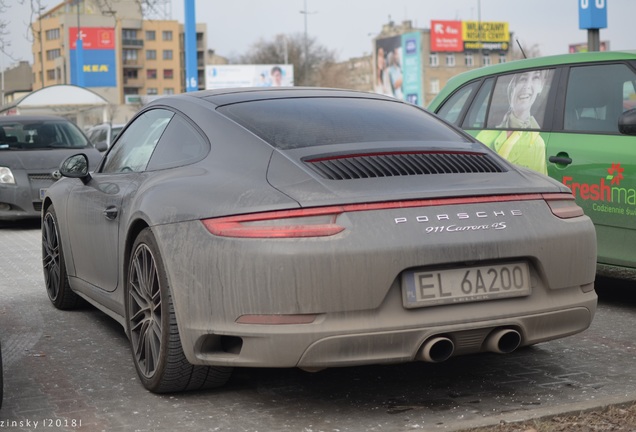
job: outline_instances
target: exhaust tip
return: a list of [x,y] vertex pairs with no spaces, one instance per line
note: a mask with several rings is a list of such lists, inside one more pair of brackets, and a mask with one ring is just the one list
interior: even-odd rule
[[444,361],[452,356],[455,347],[453,342],[448,337],[433,337],[426,341],[419,350],[416,359],[435,363]]
[[521,345],[521,336],[519,332],[513,329],[508,329],[504,328],[495,330],[489,335],[486,341],[486,349],[492,352],[508,354],[514,351]]

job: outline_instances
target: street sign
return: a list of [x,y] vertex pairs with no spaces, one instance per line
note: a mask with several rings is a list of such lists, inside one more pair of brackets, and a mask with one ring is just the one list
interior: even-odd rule
[[579,29],[599,29],[607,27],[607,0],[579,0]]

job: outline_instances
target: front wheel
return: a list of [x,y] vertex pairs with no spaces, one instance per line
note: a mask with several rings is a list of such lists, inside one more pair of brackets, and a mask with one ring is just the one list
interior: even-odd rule
[[181,345],[175,313],[166,273],[156,241],[150,229],[146,228],[138,236],[133,246],[129,261],[126,286],[126,315],[127,329],[131,344],[134,363],[141,381],[145,388],[156,393],[173,392],[217,387],[226,383],[230,376],[232,368],[226,367],[193,366],[187,361]]
[[45,284],[48,296],[51,302],[56,308],[64,310],[74,309],[81,304],[81,299],[70,287],[65,265],[65,261],[60,238],[56,214],[52,205],[50,206],[44,215],[42,223],[42,259],[44,274]]

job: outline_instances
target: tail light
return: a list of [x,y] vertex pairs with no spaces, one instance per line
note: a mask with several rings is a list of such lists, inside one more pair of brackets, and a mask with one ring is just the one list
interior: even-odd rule
[[585,211],[576,203],[573,195],[565,193],[560,193],[558,194],[544,194],[542,195],[554,215],[560,218],[565,219],[583,216]]
[[344,227],[336,223],[337,216],[344,211],[341,206],[309,209],[278,211],[218,218],[202,220],[206,228],[214,235],[226,237],[255,238],[291,238],[332,236],[344,230]]
[[345,212],[366,211],[400,208],[423,207],[482,203],[537,200],[542,199],[546,202],[555,216],[564,219],[578,217],[584,215],[583,209],[575,203],[573,195],[565,193],[556,193],[552,194],[525,194],[490,196],[448,198],[424,200],[402,201],[360,204],[267,212],[201,220],[209,232],[217,236],[241,238],[287,238],[320,237],[331,236],[342,232],[345,228],[337,223],[338,216]]

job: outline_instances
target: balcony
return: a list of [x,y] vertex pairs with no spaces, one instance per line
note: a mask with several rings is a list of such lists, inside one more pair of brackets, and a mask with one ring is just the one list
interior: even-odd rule
[[124,77],[123,80],[124,86],[127,88],[140,88],[144,87],[144,83],[145,84],[143,79],[137,78]]
[[141,69],[143,66],[143,62],[139,59],[124,59],[122,60],[123,68]]
[[144,45],[144,41],[141,39],[128,39],[124,38],[123,40],[122,38],[122,47],[125,48],[142,49]]

